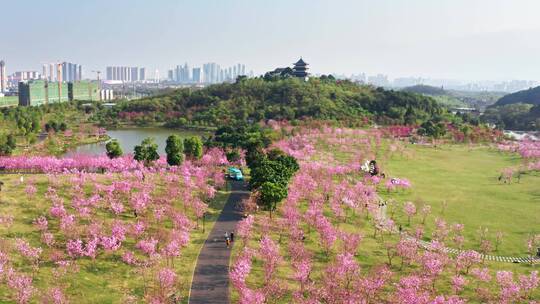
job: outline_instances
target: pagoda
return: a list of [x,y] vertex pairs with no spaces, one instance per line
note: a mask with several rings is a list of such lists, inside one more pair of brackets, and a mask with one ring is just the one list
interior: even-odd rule
[[294,65],[293,71],[293,75],[296,77],[302,78],[306,79],[308,75],[307,68],[308,70],[307,65],[308,65],[306,62],[305,63],[301,57]]

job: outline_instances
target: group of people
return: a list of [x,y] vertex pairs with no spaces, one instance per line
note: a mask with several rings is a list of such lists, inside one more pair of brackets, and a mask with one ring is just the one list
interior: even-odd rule
[[225,241],[227,248],[230,248],[231,243],[234,242],[234,233],[232,232],[229,234],[226,230],[225,235]]

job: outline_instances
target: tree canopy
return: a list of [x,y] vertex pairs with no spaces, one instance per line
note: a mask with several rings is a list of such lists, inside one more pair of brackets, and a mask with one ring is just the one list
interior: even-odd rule
[[134,151],[134,159],[138,161],[142,161],[146,164],[152,163],[151,162],[159,159],[159,155],[157,151],[158,146],[154,141],[154,139],[149,137],[143,140],[140,145],[135,146]]
[[115,158],[120,157],[123,153],[123,152],[119,143],[116,139],[114,139],[107,142],[106,147],[106,153],[109,158]]
[[182,164],[184,158],[183,155],[184,147],[183,143],[181,139],[178,135],[174,134],[168,137],[166,141],[166,146],[165,150],[167,155],[167,163],[172,166],[177,166]]
[[406,111],[410,108],[408,122],[423,122],[428,120],[434,115],[440,115],[445,111],[433,98],[412,93],[388,90],[358,84],[344,80],[336,80],[326,75],[325,79],[315,78],[305,81],[295,78],[281,77],[270,81],[262,78],[242,79],[234,83],[226,83],[213,85],[197,90],[189,88],[176,90],[162,95],[126,102],[119,102],[115,107],[98,111],[93,118],[105,124],[114,124],[118,118],[140,124],[160,122],[170,126],[196,125],[201,126],[213,126],[236,125],[240,123],[251,123],[263,120],[293,120],[309,118],[338,121],[352,125],[365,123],[370,120],[385,124],[404,124]]

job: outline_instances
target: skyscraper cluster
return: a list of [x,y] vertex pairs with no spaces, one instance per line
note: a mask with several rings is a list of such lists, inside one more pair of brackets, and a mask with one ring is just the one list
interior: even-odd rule
[[[74,82],[82,80],[82,65],[74,63],[69,62],[53,63],[42,64],[42,73],[40,74],[36,72],[19,72],[22,73],[34,73],[40,76],[37,77],[33,74],[28,75],[24,75],[17,80],[22,81],[32,79],[42,79],[50,81]],[[18,77],[14,74],[16,79]]]
[[78,81],[82,80],[82,66],[78,64],[68,62],[64,62],[60,65],[62,65],[62,71],[61,76],[63,77],[56,77],[60,80],[64,82],[71,82]]
[[179,65],[168,71],[168,80],[182,84],[196,83],[205,83],[210,84],[230,81],[234,81],[239,75],[246,75],[245,64],[239,64],[226,68],[222,68],[218,63],[209,63],[203,64],[202,68],[200,67],[195,67],[190,69],[187,63],[183,65]]
[[106,80],[117,81],[129,82],[146,81],[146,69],[142,67],[133,67],[111,66],[107,66],[106,69]]
[[245,68],[245,64],[239,64],[226,68],[221,68],[219,64],[213,63],[208,63],[203,65],[203,78],[204,78],[203,82],[208,83],[217,83],[230,81],[234,81],[238,76],[242,75],[246,75]]

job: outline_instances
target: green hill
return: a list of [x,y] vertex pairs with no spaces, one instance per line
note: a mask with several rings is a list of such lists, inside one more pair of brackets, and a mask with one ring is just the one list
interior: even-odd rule
[[506,95],[501,98],[494,104],[487,108],[482,118],[483,121],[495,124],[500,128],[512,130],[540,130],[540,87],[538,87],[529,89]]
[[447,107],[451,108],[462,107],[468,107],[469,105],[461,100],[457,98],[449,91],[447,91],[440,87],[436,87],[427,85],[416,85],[414,86],[406,87],[400,90],[403,92],[406,92],[420,94],[431,97],[441,105]]
[[448,94],[447,93],[443,88],[426,85],[416,85],[414,86],[406,87],[401,90],[405,92],[406,92],[422,94],[433,95],[435,96]]
[[498,100],[495,104],[495,106],[502,106],[504,105],[520,103],[536,105],[540,105],[540,86],[526,90],[520,91],[504,96]]
[[358,85],[352,82],[329,79],[311,78],[308,82],[293,78],[266,80],[257,77],[256,79],[243,79],[235,83],[226,83],[209,86],[200,90],[181,89],[165,94],[133,101],[122,101],[111,109],[103,109],[95,115],[95,119],[105,125],[126,121],[140,125],[162,123],[172,127],[185,126],[216,126],[232,124],[238,122],[252,122],[269,119],[280,120],[293,120],[310,118],[336,121],[347,124],[361,124],[369,120],[380,123],[413,124],[420,123],[446,111],[432,98],[416,94]]

